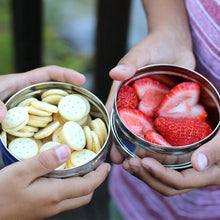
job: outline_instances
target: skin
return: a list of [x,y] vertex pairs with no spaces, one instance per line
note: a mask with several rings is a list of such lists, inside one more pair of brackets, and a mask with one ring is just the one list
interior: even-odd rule
[[[110,113],[111,111],[114,97],[120,81],[125,80],[134,75],[138,68],[148,64],[163,63],[175,64],[187,67],[188,68],[195,69],[195,59],[192,50],[192,42],[184,2],[183,0],[170,0],[163,4],[163,0],[157,0],[153,1],[147,0],[142,0],[148,20],[148,36],[142,40],[129,51],[110,72],[110,77],[114,80],[106,105]],[[166,168],[154,159],[147,157],[142,159],[138,158],[132,158],[126,161],[114,145],[112,148],[110,154],[112,161],[117,164],[122,164],[123,168],[163,195],[167,196],[171,196],[184,193],[194,189],[212,185],[220,184],[220,164],[219,166],[220,156],[219,144],[220,138],[220,132],[210,141],[202,146],[193,153],[191,160],[193,167],[182,171],[178,171]]]
[[[12,164],[0,170],[0,198],[0,219],[41,219],[46,218],[67,210],[74,209],[89,203],[91,201],[94,191],[106,178],[110,169],[110,164],[104,163],[95,170],[82,177],[75,177],[63,179],[47,178],[42,176],[50,172],[68,160],[71,154],[68,146],[64,145],[61,145],[41,153],[30,159]],[[71,83],[75,85],[82,85],[85,81],[85,77],[81,74],[73,70],[56,66],[47,66],[23,73],[0,76],[0,99],[2,100],[0,103],[0,123],[5,116],[7,111],[2,101],[3,101],[11,95],[22,88],[35,83],[47,81],[58,81]]]

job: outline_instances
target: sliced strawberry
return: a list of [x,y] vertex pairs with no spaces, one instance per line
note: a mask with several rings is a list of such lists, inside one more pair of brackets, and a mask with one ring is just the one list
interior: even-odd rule
[[171,146],[164,138],[164,137],[160,135],[160,134],[153,130],[148,130],[145,135],[145,140],[152,143],[165,146]]
[[166,140],[173,146],[182,146],[191,144],[199,141],[203,139],[207,136],[212,132],[210,125],[206,122],[196,119],[191,119],[187,118],[183,119],[168,118],[164,117],[159,117],[155,119],[154,123],[155,127]]
[[137,96],[133,88],[129,86],[125,85],[126,86],[121,87],[118,93],[117,102],[117,108],[125,107],[136,108],[138,104],[138,101]]
[[158,105],[166,94],[170,91],[170,89],[164,85],[157,81],[153,80],[149,78],[143,78],[135,81],[132,86],[134,89],[136,93],[139,100],[140,100],[139,104],[138,109],[144,112],[147,116],[152,117],[154,116],[154,110]]
[[135,134],[140,137],[143,138],[147,130],[153,130],[153,120],[145,115],[144,113],[136,109],[126,108],[119,108],[118,111],[119,115],[123,122],[127,127],[129,129]]
[[147,76],[150,78],[154,80],[158,81],[164,85],[170,88],[173,88],[177,83],[175,77],[167,74],[166,72],[162,73],[154,74]]
[[207,117],[207,113],[204,108],[203,106],[198,104],[200,93],[200,87],[198,83],[190,82],[184,82],[177,85],[166,95],[158,106],[156,110],[155,117],[160,116],[176,118],[196,118],[205,121]]

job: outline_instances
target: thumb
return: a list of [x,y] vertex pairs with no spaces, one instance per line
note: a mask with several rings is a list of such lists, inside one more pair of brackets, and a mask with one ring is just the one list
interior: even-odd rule
[[138,68],[142,67],[145,65],[149,64],[150,58],[150,54],[149,50],[147,46],[148,45],[147,42],[145,44],[146,39],[143,39],[143,40],[133,47],[131,49],[119,62],[116,67],[115,67],[111,70],[109,74],[112,79],[116,80],[121,81],[125,80],[134,75]]
[[216,164],[220,163],[220,150],[219,146],[220,140],[220,132],[218,132],[214,138],[210,141],[207,143],[203,145],[194,152],[191,158],[191,161],[194,169],[198,171],[202,171]]
[[19,173],[25,174],[25,178],[27,185],[35,179],[46,174],[47,174],[67,161],[71,154],[71,152],[70,148],[66,145],[59,145],[43,152],[34,157],[24,161],[17,163],[20,166],[16,168],[21,170],[19,171],[24,171]]
[[7,111],[7,109],[4,103],[0,100],[0,122],[2,122],[6,115]]

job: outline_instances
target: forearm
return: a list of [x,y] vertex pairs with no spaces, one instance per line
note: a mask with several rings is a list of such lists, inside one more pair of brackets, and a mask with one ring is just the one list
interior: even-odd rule
[[150,33],[156,31],[165,31],[170,33],[170,35],[175,35],[173,36],[178,37],[185,43],[187,43],[189,47],[192,47],[190,30],[189,25],[187,12],[185,6],[185,1],[183,0],[142,0],[148,22],[148,32]]

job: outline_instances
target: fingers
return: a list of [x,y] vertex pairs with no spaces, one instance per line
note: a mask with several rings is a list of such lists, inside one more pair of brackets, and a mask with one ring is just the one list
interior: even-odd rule
[[44,192],[49,195],[52,193],[56,201],[60,201],[59,202],[63,200],[68,199],[79,197],[91,194],[95,189],[103,183],[107,176],[110,170],[110,164],[106,163],[102,163],[96,170],[92,171],[84,176],[82,177],[72,177],[64,179],[51,179],[52,181],[51,183],[53,187],[52,191],[50,193],[50,189],[46,189],[48,190]]
[[192,190],[196,188],[199,188],[211,185],[216,185],[220,183],[220,167],[216,166],[213,166],[202,172],[199,172],[191,168],[186,169],[182,171],[175,170],[165,167],[154,159],[152,158],[146,158],[142,159],[136,158],[131,158],[130,160],[123,163],[123,168],[137,177],[143,181],[147,184],[152,188],[166,196],[170,196],[187,192]]
[[113,145],[112,145],[110,153],[110,157],[113,163],[117,164],[121,164],[124,160],[125,159],[123,155],[120,153],[115,144]]
[[128,52],[119,62],[116,67],[111,70],[109,74],[110,74],[110,77],[116,80],[121,81],[127,79],[132,76],[134,75],[138,68],[139,68],[147,64],[149,64],[150,58],[150,54],[148,50],[147,43],[145,43],[146,39],[144,39],[141,41]]
[[0,122],[2,122],[6,115],[7,111],[7,109],[3,102],[0,100]]
[[57,214],[61,212],[74,209],[78,208],[87,204],[91,201],[93,194],[94,193],[90,193],[90,194],[83,196],[75,198],[68,199],[64,200],[59,203],[58,204],[56,208],[56,213],[53,213],[53,215]]
[[24,184],[28,185],[34,180],[39,177],[44,175],[52,171],[68,160],[71,154],[71,152],[68,146],[64,145],[60,145],[56,147],[55,147],[43,152],[32,158],[13,164],[10,167],[9,165],[7,171],[13,173],[15,179],[18,178],[18,179],[23,178],[25,179]]
[[[143,161],[141,159],[137,158],[133,158],[129,160],[127,164],[124,161],[123,165],[123,169],[124,168],[138,178],[143,181],[149,186],[160,193],[165,196],[171,196],[184,193],[192,190],[192,188],[177,189],[170,185],[165,183],[162,178],[158,178],[157,173],[156,174],[154,169],[154,171],[150,171],[149,165],[148,167],[144,167],[143,165]],[[164,170],[162,171],[161,169],[161,173],[165,171]]]
[[193,154],[191,160],[193,167],[198,171],[203,171],[216,164],[217,165],[219,164],[220,160],[220,130],[213,139],[207,143],[197,149]]

